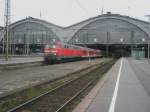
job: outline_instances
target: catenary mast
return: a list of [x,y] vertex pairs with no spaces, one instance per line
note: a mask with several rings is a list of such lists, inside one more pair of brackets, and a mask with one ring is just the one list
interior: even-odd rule
[[9,50],[9,26],[11,22],[11,10],[10,3],[11,5],[10,1],[11,2],[10,0],[5,0],[5,9],[4,20],[5,30],[4,37],[4,41],[5,45],[3,46],[5,46],[5,50],[6,56],[5,55],[6,59],[7,60],[8,60]]

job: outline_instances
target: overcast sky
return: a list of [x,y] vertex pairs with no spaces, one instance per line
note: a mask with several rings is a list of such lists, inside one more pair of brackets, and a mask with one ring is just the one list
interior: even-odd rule
[[[101,14],[102,7],[104,9],[104,13],[108,12],[106,11],[112,11],[110,12],[119,14],[123,15],[126,15],[140,19],[144,20],[148,20],[143,16],[149,14],[150,14],[150,0],[11,0],[11,21],[14,22],[18,20],[26,18],[27,16],[31,16],[36,18],[40,18],[40,11],[43,19],[52,23],[62,26],[68,26],[81,21]],[[4,23],[4,8],[5,0],[0,0],[0,25],[2,26]]]

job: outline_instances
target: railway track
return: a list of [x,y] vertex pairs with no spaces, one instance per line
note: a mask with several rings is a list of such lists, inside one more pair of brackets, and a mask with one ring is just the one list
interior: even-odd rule
[[46,92],[41,95],[30,100],[25,103],[18,106],[8,111],[9,112],[58,112],[63,111],[64,108],[70,103],[87,88],[98,79],[98,77],[102,76],[109,68],[113,65],[114,61],[110,61],[112,62],[107,62],[103,64],[97,68],[75,79],[71,80],[66,83],[59,86],[51,90]]

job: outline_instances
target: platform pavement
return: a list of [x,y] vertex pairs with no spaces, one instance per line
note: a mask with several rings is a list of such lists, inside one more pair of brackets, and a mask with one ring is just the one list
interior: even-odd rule
[[95,87],[82,101],[73,111],[74,112],[150,112],[150,63],[149,63],[145,60],[137,60],[124,58],[120,60],[119,60],[106,75],[104,79],[98,83]]
[[28,67],[39,66],[44,64],[43,61],[44,58],[42,57],[11,57],[13,58],[9,58],[9,59],[7,62],[4,58],[0,58],[0,72],[6,70],[12,70],[22,68]]
[[43,61],[43,57],[18,57],[16,58],[12,57],[14,58],[9,58],[7,62],[5,58],[1,58],[0,61],[0,65],[14,64],[23,63],[35,62],[39,61]]
[[12,93],[19,90],[22,90],[29,87],[40,84],[44,82],[46,82],[51,81],[64,76],[68,74],[71,74],[78,71],[82,70],[91,66],[94,66],[100,63],[111,60],[103,58],[105,59],[100,58],[102,59],[94,59],[89,62],[89,60],[85,60],[73,62],[59,64],[49,65],[33,67],[29,67],[21,69],[8,70],[0,71],[0,97],[2,97]]

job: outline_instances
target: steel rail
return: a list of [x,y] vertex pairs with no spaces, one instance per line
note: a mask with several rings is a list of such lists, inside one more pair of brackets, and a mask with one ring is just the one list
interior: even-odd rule
[[66,83],[62,84],[63,85],[58,86],[55,88],[40,95],[22,104],[18,106],[13,108],[6,112],[13,112],[28,104],[33,102],[46,95],[49,94],[54,91],[72,82],[78,79],[78,78],[71,80]]
[[[97,80],[98,76],[97,76],[85,86],[72,97],[58,109],[54,112],[59,112],[63,109],[72,101],[77,97],[85,90],[95,81]],[[100,74],[104,74],[105,70],[104,71]],[[107,63],[103,64],[106,65],[107,65]],[[102,67],[104,67],[103,65]]]
[[[86,76],[86,74],[90,73],[92,71],[94,70],[92,70],[90,71],[87,73],[86,73],[83,75],[79,77],[69,81],[61,85],[56,87],[57,88],[51,89],[51,90],[44,93],[30,100],[29,100],[26,102],[22,104],[20,104],[20,105],[13,108],[7,111],[8,112],[12,112],[16,111],[24,106],[33,102],[46,95],[51,93],[56,90],[69,84],[72,82],[77,80],[85,76]],[[107,61],[104,65],[108,63]],[[96,68],[98,67],[94,68],[95,71]],[[86,70],[88,70],[87,68]],[[103,65],[103,64],[102,63],[102,65]]]
[[91,85],[96,79],[95,77],[95,79],[91,81],[83,88],[79,91],[72,97],[64,104],[58,109],[54,112],[59,112],[64,108],[72,101],[78,96]]
[[[99,66],[95,68],[90,71],[89,71],[86,73],[82,75],[81,76],[66,82],[66,83],[63,84],[59,86],[55,87],[55,88],[48,91],[30,100],[29,100],[26,102],[22,104],[20,104],[20,105],[13,108],[6,112],[13,112],[18,110],[24,106],[29,104],[37,100],[42,97],[47,95],[48,94],[49,94],[62,87],[64,87],[72,82],[82,78],[86,76],[88,75],[86,74],[88,74],[99,67]],[[96,78],[95,78],[87,84],[76,93],[74,93],[76,94],[72,97],[59,108],[54,112],[59,112],[61,110],[66,106],[81,93],[93,83],[97,78],[97,75]],[[106,66],[104,65],[106,65],[110,62],[106,62],[102,64],[102,68]],[[85,71],[88,70],[87,68]]]

